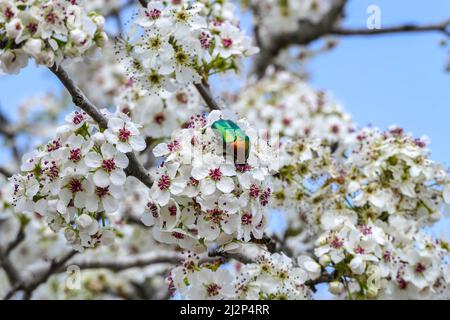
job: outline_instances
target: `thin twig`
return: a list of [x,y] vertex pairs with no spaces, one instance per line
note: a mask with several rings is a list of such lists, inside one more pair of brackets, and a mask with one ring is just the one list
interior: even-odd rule
[[33,280],[30,283],[24,284],[21,286],[25,292],[24,299],[29,300],[34,290],[42,284],[46,282],[53,274],[57,273],[60,268],[66,264],[70,259],[79,252],[72,250],[64,255],[61,259],[57,260],[52,260],[47,270],[38,276]]
[[328,273],[323,273],[320,277],[314,280],[309,280],[305,282],[305,285],[309,287],[310,287],[313,292],[316,292],[316,285],[323,283],[328,283],[334,281],[334,276]]
[[331,30],[330,33],[332,35],[349,36],[359,36],[376,35],[396,33],[405,33],[428,32],[441,32],[445,34],[450,36],[450,32],[447,30],[450,25],[450,18],[444,21],[439,23],[422,25],[406,24],[397,26],[393,26],[379,29],[374,29],[360,28],[356,29],[338,28]]
[[[76,259],[70,262],[70,265],[77,265],[81,270],[92,269],[107,269],[116,272],[132,268],[139,268],[151,265],[168,263],[166,264],[177,264],[183,260],[183,256],[176,252],[166,251],[168,252],[152,252],[131,256],[118,257],[84,258]],[[63,268],[68,266],[66,264]]]
[[0,167],[0,174],[6,177],[7,178],[8,178],[12,176],[12,173],[7,169],[3,167]]
[[281,50],[294,44],[299,45],[306,45],[323,36],[327,35],[334,27],[341,15],[347,1],[345,0],[335,0],[330,9],[319,22],[313,23],[308,20],[299,20],[297,31],[281,33],[269,38],[264,45],[260,47],[260,54],[255,59],[253,67],[253,71],[258,77],[262,77],[264,74],[266,69],[278,55]]
[[5,250],[5,254],[8,255],[21,243],[22,243],[25,238],[25,233],[24,228],[22,225],[19,230],[15,239],[7,246]]
[[[64,69],[60,66],[53,65],[50,69],[59,79],[68,91],[72,97],[73,103],[78,107],[83,110],[95,120],[101,128],[106,129],[108,123],[107,119],[94,104],[92,104],[82,91],[72,80]],[[129,165],[126,169],[127,175],[135,177],[151,189],[152,181],[145,169],[139,162],[136,155],[132,152],[126,154],[129,160]]]

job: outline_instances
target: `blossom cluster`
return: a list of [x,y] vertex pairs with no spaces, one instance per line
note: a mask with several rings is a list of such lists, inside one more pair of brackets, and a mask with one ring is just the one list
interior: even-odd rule
[[122,93],[129,80],[124,66],[118,62],[114,53],[114,46],[109,40],[102,49],[102,59],[91,59],[75,63],[66,68],[68,72],[73,78],[89,99],[93,103],[98,106],[107,107],[113,106],[117,97]]
[[330,147],[326,140],[309,138],[282,141],[280,148],[280,168],[273,178],[273,205],[284,210],[287,223],[287,246],[295,255],[312,249],[323,268],[332,268],[335,279],[328,287],[333,294],[345,294],[350,298],[448,298],[449,271],[448,260],[448,245],[445,240],[433,238],[425,234],[423,229],[438,221],[450,203],[450,179],[446,169],[441,165],[430,160],[427,138],[416,138],[397,127],[392,127],[385,133],[375,128],[365,128],[355,134],[354,143],[338,153]]
[[[64,95],[60,96],[53,93],[46,93],[46,94],[30,96],[20,102],[16,110],[16,114],[19,119],[16,123],[17,129],[15,129],[28,134],[32,137],[27,141],[30,149],[33,144],[44,142],[54,135],[54,128],[60,124],[60,115],[68,110],[68,101]],[[34,125],[30,125],[32,122]]]
[[63,230],[68,243],[78,250],[111,243],[114,239],[114,230],[107,225],[108,215],[115,212],[118,208],[124,185],[127,179],[124,169],[128,168],[128,159],[125,153],[133,151],[142,151],[145,147],[145,143],[136,126],[125,114],[105,114],[108,118],[108,127],[104,130],[99,128],[85,112],[76,111],[66,116],[66,124],[58,129],[56,137],[46,144],[23,156],[21,168],[22,173],[15,175],[11,178],[13,185],[13,204],[17,213],[37,213],[44,216],[50,228],[56,232]]
[[85,7],[88,12],[94,11],[104,16],[111,14],[115,11],[119,10],[121,8],[122,2],[121,0],[85,0],[80,4]]
[[351,142],[355,128],[350,115],[344,111],[342,107],[330,98],[325,92],[315,90],[308,84],[295,75],[287,71],[276,71],[272,69],[268,71],[262,79],[256,81],[252,80],[240,91],[238,97],[231,107],[235,111],[240,115],[247,118],[251,122],[257,124],[260,128],[279,132],[280,136],[284,136],[293,138],[306,137],[319,138],[334,143],[339,143],[346,146]]
[[444,203],[449,203],[450,181],[446,168],[430,159],[430,152],[427,146],[428,142],[427,138],[415,138],[398,127],[393,127],[386,132],[382,132],[376,129],[365,129],[358,133],[356,143],[343,169],[346,180],[343,185],[353,208],[360,208],[360,214],[364,219],[375,218],[383,220],[392,215],[402,215],[410,218],[421,225],[425,225],[437,221],[441,216],[440,211]]
[[182,298],[190,299],[213,300],[233,299],[246,300],[303,300],[311,298],[311,289],[304,283],[310,280],[317,279],[321,271],[321,266],[310,258],[306,256],[299,257],[297,264],[284,254],[270,254],[266,252],[258,256],[253,263],[242,264],[241,262],[236,262],[230,267],[221,267],[219,263],[209,263],[201,264],[192,256],[181,265],[172,270],[168,278],[169,290],[173,293],[178,292]]
[[249,241],[253,239],[261,239],[267,221],[266,212],[272,191],[267,179],[273,169],[274,161],[274,150],[267,140],[259,139],[244,121],[237,122],[240,129],[250,136],[248,159],[241,163],[225,150],[221,137],[212,126],[216,121],[233,117],[225,112],[213,111],[207,116],[198,115],[191,120],[189,127],[175,132],[170,142],[160,144],[153,149],[156,157],[164,156],[164,161],[154,174],[154,183],[150,191],[150,199],[147,210],[141,218],[145,225],[154,226],[153,232],[157,240],[165,243],[176,244],[183,248],[204,248],[214,243],[223,245],[235,240]]
[[245,0],[243,3],[252,8],[252,10],[256,12],[255,18],[255,22],[259,27],[262,41],[270,41],[272,35],[297,31],[302,32],[299,28],[299,21],[306,21],[314,23],[319,22],[330,9],[333,2],[332,0],[287,0],[283,1],[273,0]]
[[[445,298],[448,293],[448,245],[445,240],[431,238],[423,233],[423,227],[431,225],[441,218],[442,211],[450,203],[449,192],[450,181],[445,168],[429,159],[429,152],[426,138],[416,139],[396,126],[385,132],[372,128],[362,129],[356,136],[356,142],[343,158],[331,153],[329,149],[319,145],[316,140],[291,142],[282,147],[280,173],[275,177],[274,190],[275,197],[282,205],[291,202],[294,209],[289,221],[294,221],[297,214],[297,224],[290,223],[290,233],[295,235],[296,229],[306,225],[312,235],[316,235],[315,254],[324,267],[333,267],[337,276],[336,281],[330,285],[330,290],[337,294],[347,292],[347,297],[366,298],[386,297],[407,298]],[[286,151],[291,158],[283,156]],[[300,244],[291,242],[294,247]]]
[[312,200],[315,195],[316,188],[320,187],[333,168],[332,166],[334,159],[328,144],[320,139],[300,138],[294,141],[287,139],[281,142],[279,150],[279,170],[273,177],[273,206],[283,211],[291,232],[303,228],[314,205]]
[[150,1],[147,7],[140,10],[134,22],[137,28],[133,28],[128,38],[119,41],[117,50],[127,69],[134,79],[150,92],[157,94],[165,90],[172,91],[174,87],[184,86],[207,79],[209,75],[238,69],[239,58],[257,53],[257,48],[252,46],[250,38],[245,35],[236,22],[236,18],[232,13],[232,4],[228,1],[215,2],[182,0],[174,2],[166,1]]
[[203,112],[204,106],[200,96],[193,85],[177,88],[173,91],[158,95],[150,95],[149,92],[129,77],[124,67],[115,57],[112,46],[108,44],[103,51],[103,58],[84,62],[81,68],[81,63],[72,65],[68,70],[91,101],[98,106],[113,106],[121,112],[126,114],[137,124],[141,126],[141,134],[146,138],[157,139],[170,137],[173,131],[182,127],[189,121],[191,116]]
[[107,36],[103,29],[105,18],[95,13],[87,13],[82,6],[78,5],[76,1],[53,0],[16,1],[8,0],[0,0],[0,70],[6,73],[17,73],[27,65],[29,59],[33,58],[38,65],[52,66],[56,64],[71,62],[82,56],[92,56],[107,41]]
[[189,123],[191,116],[200,113],[205,109],[201,99],[196,89],[192,86],[187,86],[182,88],[178,88],[172,92],[166,92],[165,94],[158,96],[149,95],[148,91],[143,89],[132,80],[129,80],[115,100],[115,105],[119,111],[126,114],[136,123],[142,127],[141,131],[144,136],[152,139],[169,138],[175,130],[185,127]]
[[326,231],[317,239],[315,253],[323,267],[333,267],[338,277],[330,286],[330,292],[338,295],[346,293],[349,298],[353,298],[439,299],[449,299],[449,289],[448,243],[443,240],[435,239],[417,230],[414,222],[401,216],[390,217],[388,221],[370,220],[366,223],[359,221],[356,213],[352,212],[329,213],[323,216],[321,225]]

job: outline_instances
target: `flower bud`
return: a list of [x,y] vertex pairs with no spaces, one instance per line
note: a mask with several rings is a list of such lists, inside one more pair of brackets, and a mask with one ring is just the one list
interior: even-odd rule
[[77,236],[75,231],[69,228],[68,228],[64,230],[64,235],[66,239],[69,243],[74,243],[76,240]]
[[324,267],[328,265],[331,261],[331,257],[327,254],[324,255],[319,258],[319,263]]
[[79,29],[75,29],[70,32],[70,36],[72,40],[72,42],[76,44],[77,45],[82,46],[86,43],[87,39],[87,37],[86,33]]
[[328,287],[329,292],[335,295],[338,295],[344,292],[345,289],[343,284],[341,282],[337,281],[334,281],[329,284],[329,289]]
[[103,16],[99,15],[96,15],[92,17],[93,22],[96,24],[99,29],[103,29],[105,22],[105,18]]
[[101,33],[97,33],[95,37],[95,41],[98,47],[104,47],[107,41],[108,41],[108,37],[106,33],[104,32],[99,32]]
[[47,50],[49,51],[44,51],[37,57],[36,58],[37,63],[49,67],[53,66],[55,62],[55,57],[53,51],[51,51]]
[[368,286],[367,293],[368,298],[371,298],[372,299],[377,297],[378,293],[378,289],[374,286]]

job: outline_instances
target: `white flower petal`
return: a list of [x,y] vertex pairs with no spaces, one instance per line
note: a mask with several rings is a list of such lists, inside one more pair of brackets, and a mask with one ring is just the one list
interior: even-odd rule
[[217,188],[221,191],[225,193],[230,193],[234,188],[234,182],[232,178],[228,177],[222,177],[217,183]]
[[94,194],[91,194],[87,195],[85,203],[86,209],[90,212],[96,212],[98,208],[98,199],[96,195]]
[[102,202],[104,209],[106,213],[112,213],[118,210],[118,206],[119,208],[118,201],[111,196],[109,195],[105,195],[102,200]]
[[136,151],[142,151],[146,148],[146,144],[144,139],[140,136],[132,136],[129,141],[132,148]]
[[110,179],[112,183],[118,186],[125,184],[126,180],[126,175],[124,171],[122,170],[113,170],[110,175]]
[[118,118],[110,118],[108,122],[108,128],[110,128],[114,130],[118,130],[124,127],[124,121],[122,119]]
[[104,159],[112,159],[117,152],[115,147],[112,144],[106,143],[101,146],[101,151]]
[[101,166],[103,158],[98,154],[94,152],[89,152],[85,157],[85,164],[89,167],[93,168],[97,168]]
[[127,156],[126,155],[121,153],[117,153],[115,156],[115,164],[120,168],[127,168],[129,164],[129,160]]
[[110,180],[109,176],[105,171],[100,169],[96,171],[93,177],[93,180],[96,186],[104,188],[108,186],[110,184]]
[[201,180],[208,176],[209,172],[209,170],[207,166],[203,165],[201,166],[193,167],[191,172],[191,176],[195,179],[200,181]]
[[216,185],[215,182],[210,179],[204,179],[200,181],[200,189],[203,195],[210,195],[214,193],[216,189]]

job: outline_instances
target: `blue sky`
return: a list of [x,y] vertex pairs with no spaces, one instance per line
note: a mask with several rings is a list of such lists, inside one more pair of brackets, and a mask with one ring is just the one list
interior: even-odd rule
[[[450,166],[450,149],[447,142],[450,137],[450,73],[444,72],[449,52],[439,46],[442,35],[435,33],[413,34],[406,34],[365,37],[353,37],[341,38],[340,44],[336,49],[313,60],[309,69],[312,74],[312,84],[331,91],[360,125],[371,124],[384,128],[392,124],[397,124],[419,136],[426,134],[432,139],[433,158]],[[450,1],[446,0],[374,0],[351,0],[347,9],[348,17],[344,26],[365,27],[367,17],[366,10],[369,5],[374,4],[380,6],[382,27],[400,23],[425,23],[442,21],[450,17]]]

